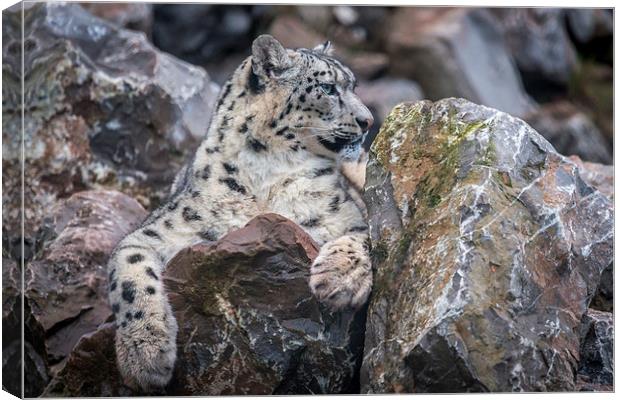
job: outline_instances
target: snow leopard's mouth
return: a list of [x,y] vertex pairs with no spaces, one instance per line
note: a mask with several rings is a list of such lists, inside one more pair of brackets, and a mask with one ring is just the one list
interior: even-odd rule
[[340,153],[345,160],[354,160],[358,159],[362,151],[362,145],[366,136],[369,131],[365,131],[363,134],[356,137],[352,140],[347,143],[340,152]]

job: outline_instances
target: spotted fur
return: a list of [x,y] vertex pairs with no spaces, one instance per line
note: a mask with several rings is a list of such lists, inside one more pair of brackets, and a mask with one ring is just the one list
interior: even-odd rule
[[207,136],[188,165],[181,170],[173,183],[169,200],[147,218],[143,225],[120,242],[109,261],[110,280],[109,295],[117,325],[116,350],[119,368],[128,385],[148,391],[163,387],[170,380],[175,362],[177,325],[165,293],[161,277],[168,262],[180,249],[204,240],[216,240],[231,230],[242,227],[255,216],[268,212],[278,213],[298,223],[322,246],[316,260],[311,267],[309,286],[317,298],[333,309],[357,308],[364,304],[370,291],[372,279],[366,238],[365,210],[357,192],[363,179],[351,172],[351,166],[364,167],[358,161],[363,138],[372,123],[372,115],[353,92],[357,81],[348,68],[329,55],[329,43],[313,49],[286,50],[272,37],[263,34],[254,41],[251,56],[244,60],[224,86],[218,99]]

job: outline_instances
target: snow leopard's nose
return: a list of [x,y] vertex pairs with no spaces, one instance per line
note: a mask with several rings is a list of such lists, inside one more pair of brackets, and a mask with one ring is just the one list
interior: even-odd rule
[[370,115],[362,118],[356,117],[356,121],[358,125],[361,129],[362,131],[366,131],[373,125],[374,121],[372,115]]

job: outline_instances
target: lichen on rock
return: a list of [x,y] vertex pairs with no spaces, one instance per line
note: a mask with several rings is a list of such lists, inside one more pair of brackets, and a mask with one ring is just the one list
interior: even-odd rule
[[427,101],[399,105],[391,112],[371,149],[365,190],[373,247],[383,248],[383,257],[375,260],[376,275],[367,323],[365,354],[361,374],[363,392],[555,391],[574,390],[580,338],[576,331],[600,280],[601,273],[612,259],[613,207],[608,198],[585,183],[572,161],[556,153],[551,145],[524,122],[504,113],[460,99],[446,99],[433,103]]

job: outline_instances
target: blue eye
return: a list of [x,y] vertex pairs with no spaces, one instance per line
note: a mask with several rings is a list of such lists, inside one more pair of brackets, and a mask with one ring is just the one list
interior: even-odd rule
[[320,86],[321,90],[327,95],[332,95],[336,94],[336,88],[334,84],[325,83],[321,83]]

